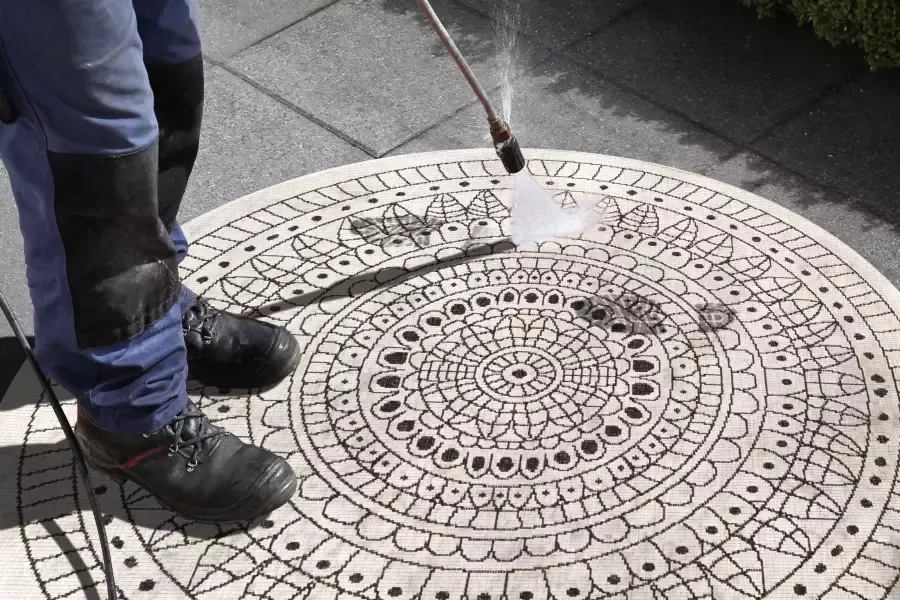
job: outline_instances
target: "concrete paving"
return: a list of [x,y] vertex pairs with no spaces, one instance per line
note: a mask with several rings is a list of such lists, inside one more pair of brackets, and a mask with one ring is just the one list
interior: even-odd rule
[[[704,174],[755,192],[788,207],[841,238],[900,287],[900,216],[897,209],[900,186],[900,72],[869,73],[858,52],[830,46],[789,21],[760,19],[736,0],[527,0],[522,3],[520,76],[514,87],[512,122],[524,146],[601,152],[666,164]],[[329,167],[392,154],[487,145],[485,118],[412,0],[281,0],[273,1],[201,0],[208,84],[203,148],[181,213],[185,221],[254,190]],[[487,87],[496,93],[500,78],[491,18],[504,0],[438,0],[434,4]],[[14,203],[4,174],[0,176],[0,285],[31,332],[31,318]],[[4,323],[0,325],[0,396],[21,360]]]

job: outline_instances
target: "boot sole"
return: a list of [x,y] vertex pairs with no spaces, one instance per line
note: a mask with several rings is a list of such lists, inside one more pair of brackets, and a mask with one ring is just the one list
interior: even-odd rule
[[[83,451],[86,463],[94,469],[106,475],[119,484],[123,484],[127,481],[132,481],[151,495],[165,508],[184,518],[198,522],[216,524],[250,521],[269,514],[287,503],[296,492],[298,483],[295,475],[292,471],[277,491],[269,496],[264,504],[254,511],[236,516],[232,513],[245,507],[239,502],[232,507],[228,507],[217,513],[194,512],[189,508],[180,507],[158,496],[139,479],[117,466],[99,463],[88,451]],[[263,477],[259,483],[264,484],[269,478]],[[79,440],[84,450],[85,444]]]

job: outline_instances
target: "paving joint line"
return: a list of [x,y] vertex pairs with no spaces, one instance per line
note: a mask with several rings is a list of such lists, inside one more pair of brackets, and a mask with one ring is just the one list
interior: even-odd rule
[[697,170],[696,173],[703,176],[706,176],[716,168],[738,156],[747,150],[737,145],[736,147],[722,155],[715,164]]
[[834,94],[839,93],[845,86],[854,82],[864,77],[867,73],[864,69],[860,70],[850,74],[839,82],[827,86],[812,98],[788,113],[768,128],[747,142],[747,147],[752,147],[758,143],[795,119],[810,112],[816,106]]
[[[405,145],[419,138],[439,126],[447,122],[473,106],[479,105],[477,98],[469,101],[451,113],[445,116],[440,118],[435,122],[410,136],[382,154],[382,156],[395,151],[401,148]],[[551,53],[536,63],[532,68],[538,68],[552,61],[555,53]],[[487,90],[489,96],[502,89],[503,85],[502,82]],[[517,73],[512,80],[514,82],[525,76],[523,73]]]
[[746,148],[745,150],[762,158],[790,174],[825,191],[836,195],[847,201],[846,205],[857,209],[861,212],[880,218],[893,228],[900,228],[900,224],[896,218],[885,212],[881,207],[865,204],[859,199],[830,183],[819,181],[776,158],[770,156],[761,151],[750,148]]
[[[480,104],[477,99],[471,100],[452,112],[429,125],[380,154],[375,158],[380,158],[385,156],[400,149],[404,146],[416,140],[472,107]],[[495,87],[488,91],[489,94],[494,92],[499,88]]]
[[[623,20],[640,9],[659,0],[642,0],[636,4],[621,11],[613,16],[601,26],[565,43],[558,47],[547,45],[542,38],[532,36],[524,28],[520,27],[516,28],[517,35],[526,40],[537,44],[551,52],[548,56],[554,56],[559,53],[570,48],[595,33],[599,33]],[[494,15],[487,12],[469,5],[459,0],[452,0],[455,5],[479,16],[488,19],[493,25],[494,21]]]
[[603,32],[634,14],[635,13],[649,5],[659,1],[660,0],[643,0],[635,5],[624,10],[613,17],[603,25],[580,38],[578,41],[582,41],[587,38],[597,33]]
[[372,158],[377,158],[378,153],[374,150],[338,129],[286,99],[279,94],[269,89],[225,63],[220,61],[210,60],[211,64],[217,66],[251,86],[268,97],[281,104],[295,113],[314,123],[337,137],[360,150]]
[[234,57],[261,44],[309,18],[318,14],[342,1],[340,0],[330,0],[324,5],[314,10],[300,18],[285,25],[270,33],[242,48],[231,53],[222,60],[229,60]]
[[627,84],[592,67],[574,62],[575,65],[595,75],[608,82],[618,89],[638,98],[668,113],[676,116],[702,131],[722,140],[734,146],[744,148],[745,144],[726,135],[698,121],[677,109],[668,106],[658,101],[651,96]]

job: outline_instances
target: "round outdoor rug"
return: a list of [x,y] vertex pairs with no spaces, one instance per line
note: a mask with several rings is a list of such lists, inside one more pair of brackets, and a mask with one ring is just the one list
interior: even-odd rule
[[[900,563],[900,496],[896,481],[900,440],[900,294],[856,253],[830,235],[771,202],[718,182],[669,168],[604,156],[551,151],[528,151],[531,173],[565,205],[595,206],[600,220],[580,237],[516,248],[508,240],[510,181],[490,150],[408,156],[344,167],[291,181],[234,202],[187,225],[192,255],[182,264],[184,281],[224,309],[262,316],[288,326],[305,349],[300,370],[273,390],[192,389],[200,404],[216,422],[290,459],[302,482],[294,501],[259,524],[216,527],[176,518],[140,489],[96,475],[94,485],[106,512],[118,583],[128,599],[490,600],[826,598],[897,598]],[[101,597],[103,579],[90,511],[53,413],[25,366],[5,398],[0,420],[2,500],[0,590],[20,600]]]

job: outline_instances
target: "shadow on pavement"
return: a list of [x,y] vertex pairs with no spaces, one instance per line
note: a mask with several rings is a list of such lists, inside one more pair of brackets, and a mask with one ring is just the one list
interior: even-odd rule
[[[8,337],[0,337],[0,401],[0,410],[10,410],[21,407],[27,402],[34,402],[33,398],[29,399],[10,397],[5,397],[9,387],[25,360],[25,356],[16,338],[12,336]],[[29,343],[34,344],[34,337],[28,337]]]

